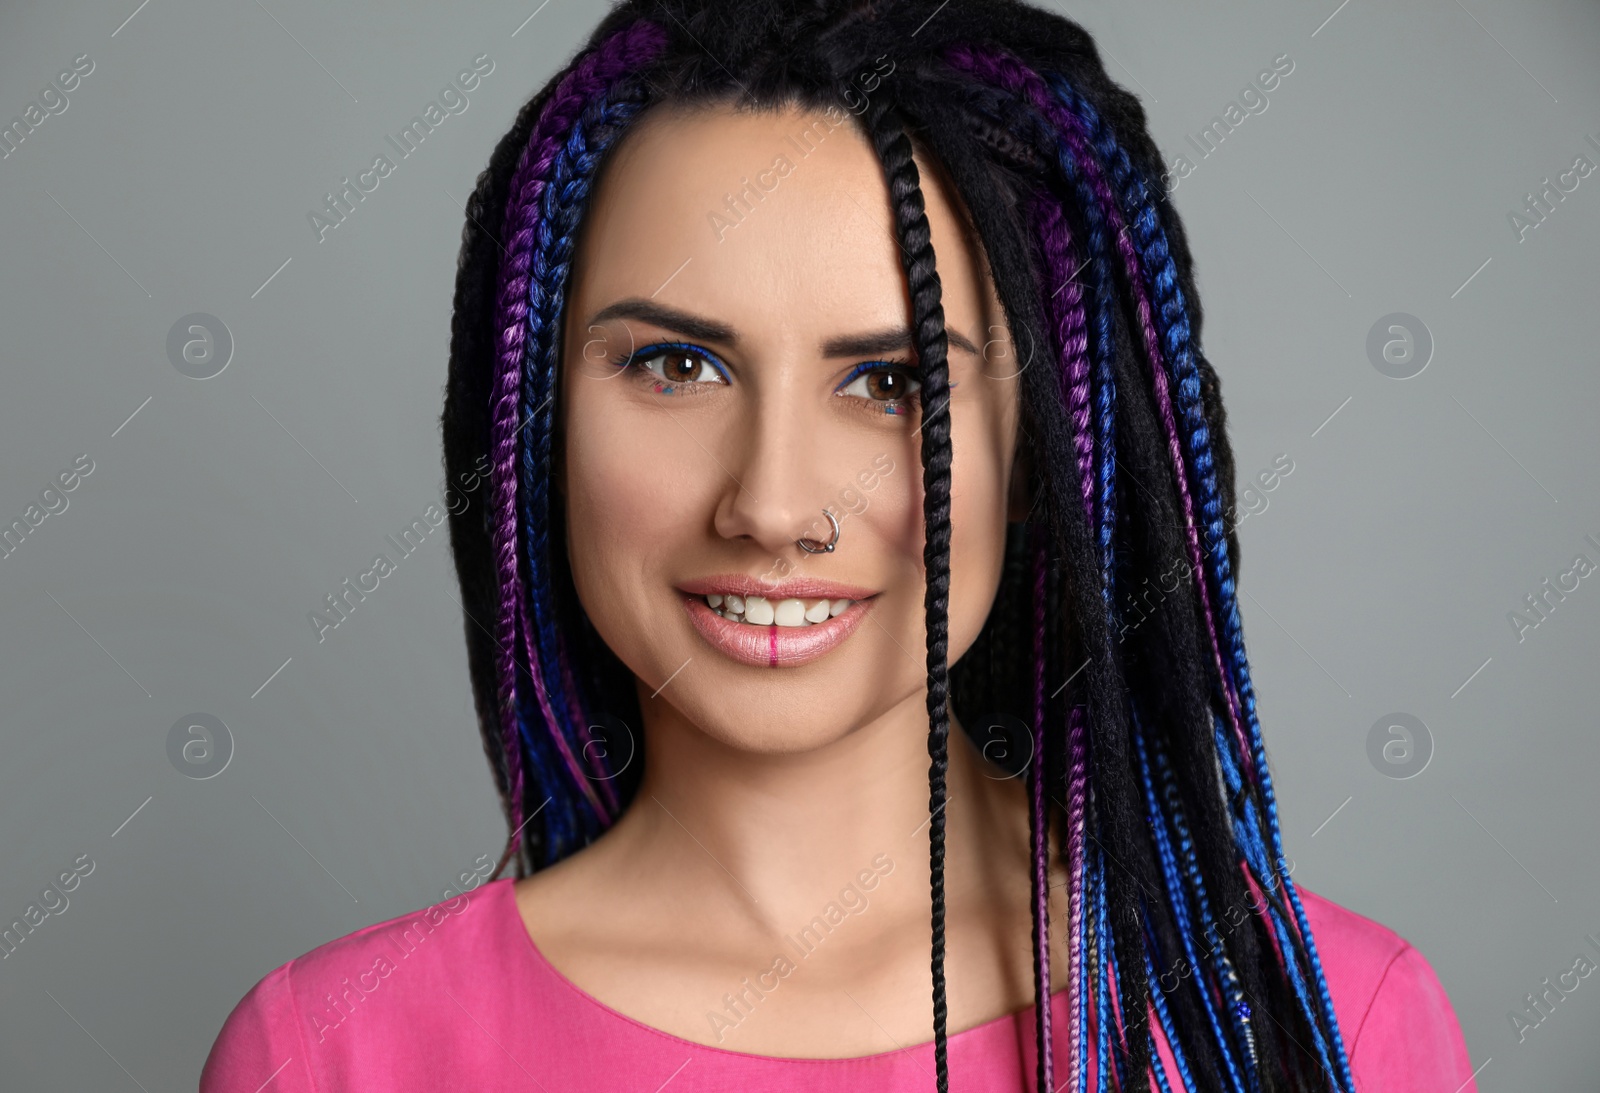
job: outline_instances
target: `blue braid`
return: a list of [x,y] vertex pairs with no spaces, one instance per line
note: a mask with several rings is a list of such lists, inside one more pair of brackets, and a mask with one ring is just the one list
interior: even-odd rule
[[[1245,1086],[1239,1072],[1233,1044],[1222,1029],[1208,982],[1200,979],[1206,967],[1195,950],[1192,938],[1194,930],[1186,896],[1194,899],[1207,923],[1206,932],[1208,939],[1216,934],[1203,883],[1186,890],[1179,872],[1167,827],[1167,823],[1156,794],[1149,760],[1142,734],[1135,734],[1135,740],[1152,832],[1164,875],[1185,957],[1197,978],[1197,990],[1235,1093],[1244,1093]],[[1192,843],[1184,847],[1192,859]],[[1195,867],[1191,875],[1197,880],[1199,870]],[[1174,822],[1174,826],[1182,823],[1181,814]],[[1168,1030],[1169,1043],[1173,1034]],[[1251,1088],[1256,1089],[1256,1083],[1252,1081]]]
[[1156,764],[1162,778],[1163,792],[1182,858],[1184,871],[1196,896],[1196,906],[1202,920],[1202,930],[1209,946],[1207,954],[1211,961],[1219,994],[1225,995],[1228,1003],[1226,1014],[1235,1036],[1244,1047],[1245,1077],[1251,1090],[1259,1092],[1261,1085],[1257,1068],[1253,1032],[1239,1008],[1246,1000],[1236,971],[1223,945],[1181,802],[1175,777],[1165,754],[1159,749],[1155,753]]
[[[1236,817],[1235,826],[1237,836],[1245,851],[1247,862],[1259,878],[1263,893],[1269,900],[1268,915],[1284,955],[1284,964],[1292,987],[1308,1016],[1313,1012],[1309,987],[1292,946],[1288,923],[1278,905],[1271,897],[1269,886],[1279,874],[1269,867],[1256,819],[1254,802],[1244,797],[1244,817]],[[1326,1041],[1316,1022],[1311,1021],[1311,1031],[1325,1070],[1329,1074],[1335,1074]],[[1231,756],[1225,756],[1223,769],[1230,786],[1242,785],[1240,773]],[[1220,737],[1225,731],[1220,717],[1214,716],[1214,730]],[[1287,878],[1281,878],[1281,882],[1287,883]]]
[[[560,759],[547,732],[534,731],[534,726],[543,724],[543,718],[530,682],[525,686],[522,681],[529,678],[525,665],[517,664],[518,681],[516,694],[517,727],[530,763],[531,784],[549,788],[558,785]],[[551,798],[540,813],[546,837],[544,851],[548,861],[558,860],[554,848],[570,846],[572,840],[575,820],[568,805],[566,795],[551,793]]]
[[[1173,1058],[1184,1093],[1191,1093],[1198,1088],[1189,1069],[1181,1043],[1177,1035],[1163,994],[1160,988],[1151,954],[1160,955],[1159,945],[1146,913],[1145,922],[1147,942],[1145,960],[1146,978],[1156,1015]],[[1162,1093],[1172,1093],[1151,1029],[1147,1034],[1149,1038],[1154,1072]]]
[[1110,998],[1111,958],[1104,872],[1103,851],[1097,837],[1094,855],[1094,931],[1096,954],[1095,972],[1097,1028],[1097,1050],[1096,1091],[1102,1093],[1106,1089],[1111,1061],[1111,1047],[1114,1024]]
[[[625,86],[593,99],[584,110],[552,164],[550,181],[543,191],[529,271],[529,339],[525,356],[520,419],[526,423],[518,438],[524,503],[521,525],[525,539],[523,554],[528,570],[528,591],[540,671],[553,710],[567,710],[573,722],[584,723],[580,696],[569,693],[561,672],[565,653],[559,636],[548,559],[549,482],[560,337],[559,327],[578,229],[602,154],[646,104],[642,94]],[[558,823],[568,838],[583,845],[599,834],[603,823],[584,794],[566,793],[551,802]],[[546,748],[549,769],[542,771],[549,785],[571,783],[572,775],[558,755]],[[574,739],[569,724],[551,725],[551,732],[564,734],[574,755],[580,753],[584,742]],[[559,860],[567,849],[551,847],[551,860]]]
[[[1096,109],[1057,74],[1046,74],[1055,92],[1084,123],[1091,143],[1108,164],[1157,304],[1158,328],[1175,383],[1177,408],[1183,417],[1191,466],[1198,487],[1209,575],[1214,585],[1261,796],[1268,834],[1278,861],[1283,857],[1280,826],[1256,710],[1218,488],[1208,426],[1205,419],[1185,298],[1160,218],[1145,183]],[[1316,994],[1332,1040],[1337,1069],[1329,1067],[1345,1090],[1354,1090],[1354,1081],[1320,958],[1299,896],[1290,878],[1282,877],[1311,966]],[[1286,958],[1292,937],[1284,936]]]
[[[1100,355],[1095,365],[1097,422],[1096,441],[1096,474],[1098,486],[1098,533],[1102,557],[1102,588],[1110,615],[1115,593],[1115,552],[1113,546],[1115,527],[1115,429],[1114,425],[1115,383],[1112,357]],[[1111,620],[1112,633],[1116,632],[1114,616]]]

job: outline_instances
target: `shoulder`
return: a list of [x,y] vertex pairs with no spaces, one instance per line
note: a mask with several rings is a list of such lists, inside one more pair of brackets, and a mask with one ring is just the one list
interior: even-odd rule
[[292,961],[273,970],[255,984],[230,1013],[212,1046],[200,1075],[199,1093],[221,1093],[225,1090],[258,1088],[273,1080],[279,1093],[311,1093],[315,1089],[302,1045],[288,981]]
[[272,1077],[275,1093],[309,1093],[321,1089],[340,1088],[359,1073],[359,1059],[382,1058],[407,1024],[435,1013],[440,989],[449,990],[458,978],[472,980],[471,968],[496,967],[504,960],[504,904],[511,898],[508,879],[375,924],[328,942],[270,971],[250,989],[227,1016],[204,1065],[199,1093],[256,1089]]
[[1471,1068],[1465,1042],[1451,1003],[1429,962],[1405,938],[1379,923],[1305,889],[1298,888],[1325,973],[1358,1090],[1380,1090],[1403,1093],[1472,1093]]

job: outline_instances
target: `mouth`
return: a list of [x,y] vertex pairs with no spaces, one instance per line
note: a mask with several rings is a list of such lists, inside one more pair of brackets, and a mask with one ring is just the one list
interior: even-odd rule
[[857,629],[874,603],[877,591],[829,582],[799,581],[770,584],[735,575],[687,583],[679,589],[692,624],[707,642],[735,661],[758,667],[788,667],[810,662],[837,648]]

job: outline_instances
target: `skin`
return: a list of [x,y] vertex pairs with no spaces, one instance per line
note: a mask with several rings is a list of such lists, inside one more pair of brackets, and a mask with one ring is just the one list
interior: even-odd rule
[[[914,350],[828,356],[829,339],[909,328],[912,316],[881,166],[847,114],[789,108],[752,113],[721,107],[655,109],[630,133],[602,173],[578,248],[567,310],[555,468],[575,586],[596,629],[637,678],[645,777],[631,809],[592,846],[515,885],[525,927],[548,960],[583,991],[638,1021],[694,1042],[760,1055],[821,1058],[873,1055],[932,1039],[923,534],[915,393],[901,416],[882,412],[891,381],[911,374],[889,366],[839,395],[835,392],[857,363],[894,358],[914,362]],[[950,662],[975,641],[999,587],[1006,522],[1026,515],[1026,469],[1017,457],[1020,383],[1010,336],[975,237],[938,169],[918,157],[951,343],[953,466]],[[1027,787],[987,761],[952,721],[947,809],[947,975],[951,1034],[1032,1005]],[[693,629],[676,585],[719,573],[775,577],[786,571],[877,589],[868,620],[825,657],[796,667],[752,667],[727,658]],[[662,360],[701,383],[657,392],[660,377],[609,363],[661,340],[693,342],[726,366],[729,383],[694,358]],[[730,327],[733,338],[711,340],[640,318],[593,319],[624,299],[643,299]],[[1052,989],[1066,986],[1064,868],[1052,864]],[[718,1029],[707,1016],[763,973],[771,989],[744,1019]],[[804,958],[787,942],[833,902],[850,913]],[[806,555],[794,539],[830,537],[822,506],[849,510],[834,554]],[[730,214],[724,199],[761,173],[763,197]],[[857,475],[893,461],[868,491]],[[789,141],[811,127],[809,155]],[[790,973],[769,974],[784,953]]]

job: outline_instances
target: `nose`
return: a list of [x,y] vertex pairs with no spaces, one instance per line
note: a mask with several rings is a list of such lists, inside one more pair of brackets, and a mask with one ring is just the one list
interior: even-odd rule
[[735,438],[735,449],[726,455],[729,480],[720,497],[714,520],[715,531],[726,540],[745,541],[776,558],[792,560],[802,553],[796,541],[803,537],[826,543],[832,536],[832,526],[823,512],[831,494],[825,483],[827,459],[811,421],[789,405],[771,405],[749,415]]

